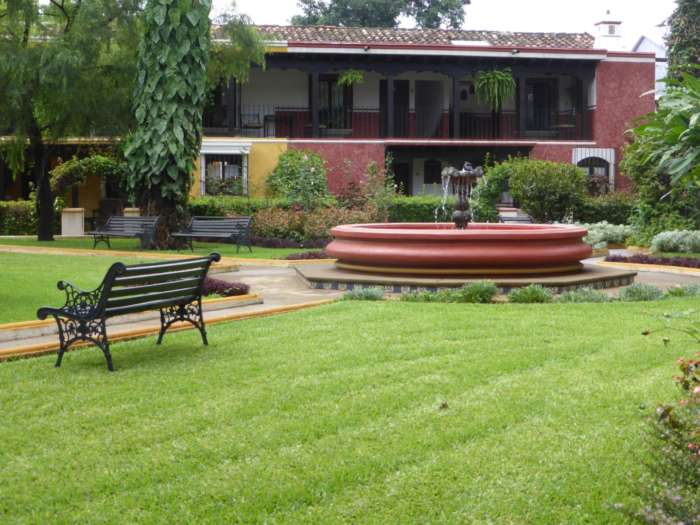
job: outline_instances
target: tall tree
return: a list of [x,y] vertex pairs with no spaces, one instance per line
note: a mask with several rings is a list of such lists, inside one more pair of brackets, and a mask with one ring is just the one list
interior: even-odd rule
[[292,17],[292,24],[297,25],[329,25],[367,27],[397,27],[401,16],[414,17],[417,27],[430,28],[436,28],[445,26],[458,29],[464,21],[464,6],[469,4],[471,0],[299,0],[298,4],[304,14]]
[[677,6],[669,21],[670,31],[667,38],[669,69],[670,75],[679,79],[682,72],[688,72],[700,78],[700,0],[677,0]]
[[147,213],[162,216],[161,226],[156,243],[160,247],[167,247],[172,242],[169,233],[176,226],[184,208],[191,185],[191,174],[201,145],[203,109],[207,98],[207,67],[211,42],[209,13],[211,8],[211,0],[149,0],[145,10],[145,29],[139,50],[138,74],[134,105],[137,127],[124,151],[130,168],[128,183],[130,193]]
[[139,0],[51,0],[47,3],[36,0],[0,0],[0,125],[0,129],[9,129],[13,140],[11,147],[3,150],[15,174],[31,167],[37,190],[38,240],[52,240],[53,202],[48,173],[49,142],[61,136],[118,135],[128,129],[131,119],[129,109],[131,87],[135,71],[135,55],[131,43],[137,36],[137,21],[140,11]]

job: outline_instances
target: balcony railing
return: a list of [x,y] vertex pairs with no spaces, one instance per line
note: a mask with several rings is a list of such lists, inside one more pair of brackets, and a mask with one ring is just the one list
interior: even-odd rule
[[[499,140],[512,139],[563,140],[581,140],[590,139],[592,135],[592,111],[582,113],[566,112],[537,115],[534,119],[527,119],[525,129],[521,130],[519,113],[512,111],[504,111],[497,115],[491,113],[461,112],[459,116],[459,133],[455,133],[451,112],[430,107],[410,109],[406,107],[394,107],[393,132],[389,133],[390,125],[387,113],[382,107],[357,107],[352,109],[344,108],[321,108],[319,112],[318,137],[325,138],[365,139],[372,138],[459,139]],[[241,107],[239,113],[231,114],[226,106],[212,107],[205,112],[204,119],[205,133],[209,135],[227,135],[247,137],[305,138],[314,136],[310,108],[301,106],[297,107],[264,105],[247,105]]]

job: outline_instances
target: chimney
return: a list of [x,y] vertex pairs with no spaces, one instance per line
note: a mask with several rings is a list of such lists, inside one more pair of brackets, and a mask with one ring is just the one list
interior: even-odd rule
[[618,18],[612,15],[610,10],[607,10],[605,14],[600,21],[595,24],[596,29],[595,34],[595,47],[610,50],[622,50],[621,35],[621,29],[622,21]]

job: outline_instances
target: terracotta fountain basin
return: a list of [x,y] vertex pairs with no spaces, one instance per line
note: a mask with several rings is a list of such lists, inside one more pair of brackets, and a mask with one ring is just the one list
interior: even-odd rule
[[337,259],[336,266],[343,269],[366,272],[441,275],[512,275],[561,274],[581,271],[581,261],[591,255],[591,247],[582,240],[588,232],[585,228],[567,225],[471,223],[466,230],[455,229],[452,223],[380,223],[342,225],[332,229],[333,240],[325,250],[330,256]]

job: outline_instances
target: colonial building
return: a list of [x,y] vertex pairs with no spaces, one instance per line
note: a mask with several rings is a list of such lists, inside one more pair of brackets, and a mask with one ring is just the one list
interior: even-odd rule
[[[595,47],[595,37],[586,33],[524,33],[430,29],[380,29],[327,27],[263,26],[258,27],[269,48],[265,69],[254,69],[248,83],[223,85],[205,116],[205,133],[195,190],[199,195],[207,192],[206,177],[240,178],[239,188],[251,195],[263,195],[266,180],[280,153],[294,147],[316,152],[326,159],[331,190],[337,190],[351,178],[361,176],[369,162],[383,163],[390,155],[396,181],[408,195],[438,192],[440,170],[447,165],[482,164],[487,153],[497,159],[516,154],[579,164],[595,174],[606,173],[613,188],[624,188],[628,184],[618,169],[625,132],[635,118],[654,110],[654,94],[643,96],[654,88],[655,57],[653,53],[615,52]],[[496,114],[476,96],[475,81],[479,72],[509,68],[517,84],[516,95]],[[340,84],[339,77],[359,77],[359,82]],[[612,31],[602,23],[600,31]]]

